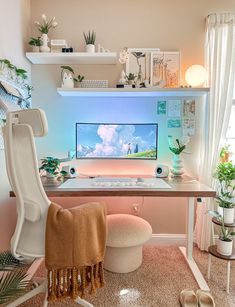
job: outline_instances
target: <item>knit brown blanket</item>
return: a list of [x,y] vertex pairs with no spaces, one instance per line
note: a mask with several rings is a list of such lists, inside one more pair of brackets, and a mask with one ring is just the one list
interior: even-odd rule
[[95,293],[97,288],[104,286],[103,266],[103,262],[106,240],[106,211],[104,205],[99,203],[89,203],[69,209],[64,209],[55,203],[51,203],[48,212],[46,227],[46,240],[45,261],[48,272],[48,301],[70,297],[75,300],[78,296],[83,297],[85,293],[85,289],[89,286],[91,294]]

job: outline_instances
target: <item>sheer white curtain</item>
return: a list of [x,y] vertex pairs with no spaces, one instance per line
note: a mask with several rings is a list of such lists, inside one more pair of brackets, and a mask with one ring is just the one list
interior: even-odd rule
[[[204,122],[204,131],[201,142],[201,159],[199,169],[199,180],[204,183],[210,186],[215,187],[213,175],[219,156],[220,147],[222,146],[225,139],[232,107],[232,102],[234,86],[235,72],[235,14],[225,13],[223,14],[213,14],[207,17],[206,24],[205,62],[208,73],[208,85],[210,88],[210,97],[206,107]],[[208,209],[214,209],[214,201],[211,199],[204,199],[202,203],[197,208],[196,235],[196,241],[200,250],[206,250],[211,243],[212,237],[212,229],[210,219],[205,213]]]

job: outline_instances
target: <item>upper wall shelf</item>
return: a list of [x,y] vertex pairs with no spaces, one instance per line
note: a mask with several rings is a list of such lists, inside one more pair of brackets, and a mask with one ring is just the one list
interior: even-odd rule
[[115,52],[103,53],[88,53],[84,52],[64,53],[47,53],[30,52],[26,53],[27,60],[28,59],[33,64],[58,64],[56,65],[65,64],[117,64],[117,53]]
[[204,95],[209,92],[209,88],[155,88],[138,88],[134,89],[130,88],[76,88],[72,89],[58,88],[57,91],[61,96],[73,97],[77,96],[78,97],[153,97],[160,96],[165,97],[182,96],[195,97]]

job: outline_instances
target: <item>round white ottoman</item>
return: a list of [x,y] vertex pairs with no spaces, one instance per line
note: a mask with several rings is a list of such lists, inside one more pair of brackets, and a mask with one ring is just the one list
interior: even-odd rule
[[127,214],[113,214],[107,216],[108,236],[107,235],[106,251],[104,261],[104,268],[109,271],[117,273],[126,273],[131,272],[135,270],[141,265],[143,256],[142,252],[142,248],[143,244],[151,238],[152,233],[152,229],[149,223],[143,219],[139,217]]

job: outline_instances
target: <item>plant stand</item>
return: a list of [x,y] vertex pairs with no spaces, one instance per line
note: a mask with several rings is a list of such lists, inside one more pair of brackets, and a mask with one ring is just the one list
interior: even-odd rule
[[[212,245],[208,247],[209,256],[208,261],[208,265],[207,278],[210,279],[211,267],[211,262],[212,256],[213,256],[220,259],[228,261],[227,262],[227,278],[226,291],[229,295],[230,282],[230,278],[231,262],[235,260],[235,253],[234,249],[232,255],[228,256],[223,255],[217,252],[217,247],[216,245]],[[212,221],[213,223],[217,225],[221,225],[221,223],[214,217],[213,216]],[[225,224],[225,227],[234,228],[235,228],[235,223],[231,224]]]

